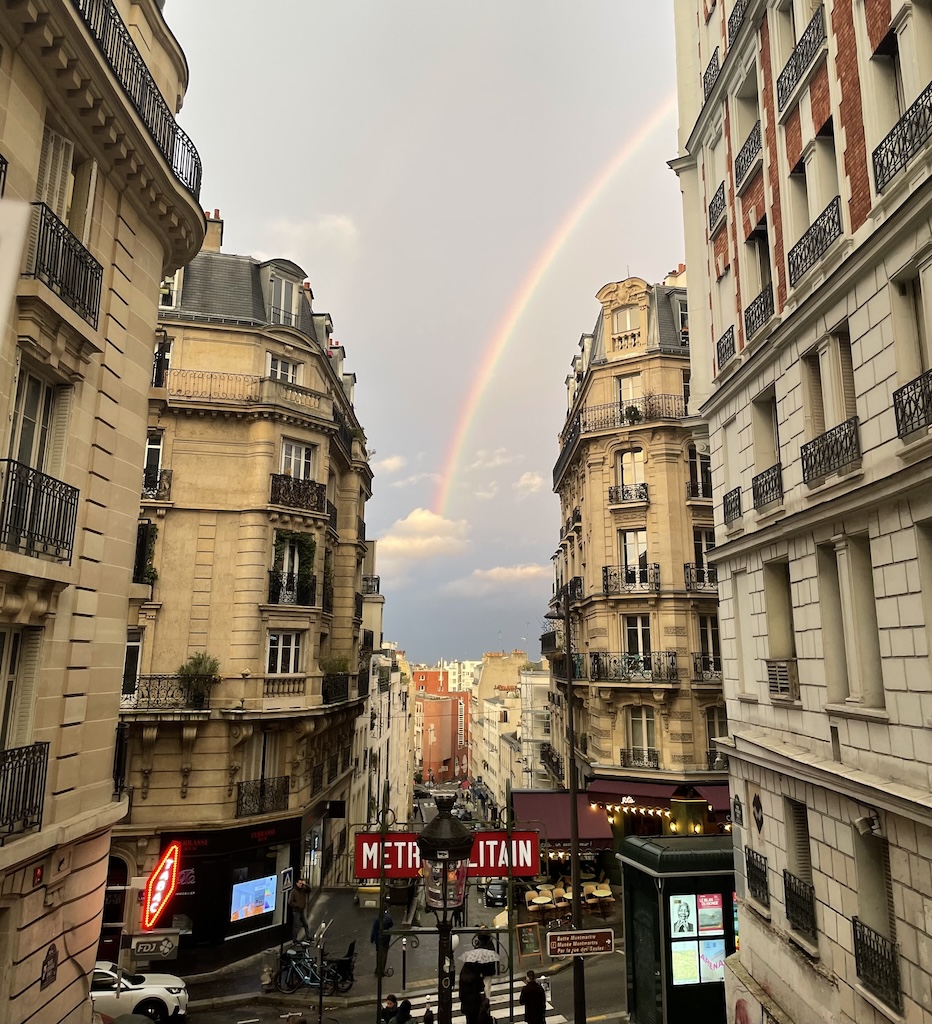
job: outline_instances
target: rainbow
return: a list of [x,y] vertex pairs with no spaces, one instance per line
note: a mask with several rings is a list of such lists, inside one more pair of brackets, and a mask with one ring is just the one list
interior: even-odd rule
[[557,228],[525,278],[482,355],[479,368],[475,375],[461,409],[443,464],[433,506],[435,513],[445,515],[452,485],[471,425],[476,417],[483,395],[520,319],[530,304],[543,279],[571,234],[578,227],[612,179],[676,110],[676,93],[671,91],[647,117],[634,133],[628,137],[606,166],[597,175]]

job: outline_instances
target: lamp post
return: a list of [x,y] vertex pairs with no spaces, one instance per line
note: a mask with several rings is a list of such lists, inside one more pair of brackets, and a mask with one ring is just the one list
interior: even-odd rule
[[[564,661],[567,684],[566,715],[566,742],[567,748],[566,773],[570,804],[570,844],[572,903],[572,923],[574,930],[580,930],[582,925],[581,888],[579,853],[578,800],[573,706],[574,702],[571,627],[570,590],[568,586],[564,586],[554,604],[554,609],[546,614],[545,618],[558,621],[562,619],[564,628]],[[573,965],[574,1019],[578,1022],[586,1021],[585,965],[583,956],[574,956]]]
[[452,922],[447,913],[463,905],[468,865],[474,841],[474,833],[451,815],[456,796],[449,794],[438,794],[435,798],[438,814],[422,830],[417,839],[424,880],[426,906],[437,913],[439,939],[438,952],[438,1024],[452,1024],[453,965],[452,960]]

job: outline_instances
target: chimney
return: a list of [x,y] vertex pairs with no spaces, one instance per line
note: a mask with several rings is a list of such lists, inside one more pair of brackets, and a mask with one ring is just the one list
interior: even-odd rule
[[223,230],[223,221],[220,215],[219,209],[215,209],[212,216],[210,211],[205,211],[205,218],[207,222],[207,229],[205,239],[202,245],[202,251],[215,252],[219,252],[222,246]]

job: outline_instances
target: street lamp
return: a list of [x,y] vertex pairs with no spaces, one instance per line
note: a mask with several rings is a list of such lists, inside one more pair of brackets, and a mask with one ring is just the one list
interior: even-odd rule
[[463,906],[468,866],[475,835],[451,814],[455,801],[455,795],[445,793],[435,796],[437,815],[422,830],[417,839],[424,880],[426,905],[437,913],[439,941],[438,964],[439,991],[438,1002],[438,1024],[452,1024],[452,1006],[453,972],[451,935],[453,923],[447,912]]
[[[566,742],[567,748],[566,771],[570,805],[570,844],[572,905],[572,922],[574,930],[580,930],[582,926],[581,887],[579,855],[578,800],[573,706],[574,702],[571,628],[570,589],[565,585],[554,603],[554,609],[545,615],[545,619],[563,621],[564,631],[564,662],[567,685],[566,704]],[[585,964],[582,956],[574,956],[573,963],[574,1018],[577,1022],[586,1021]]]

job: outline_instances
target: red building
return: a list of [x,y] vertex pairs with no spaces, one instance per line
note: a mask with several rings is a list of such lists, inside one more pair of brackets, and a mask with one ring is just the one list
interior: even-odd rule
[[445,670],[416,668],[411,671],[415,709],[415,740],[417,757],[422,765],[422,781],[439,783],[465,778],[467,772],[469,737],[469,694],[464,691],[448,691],[448,674]]

